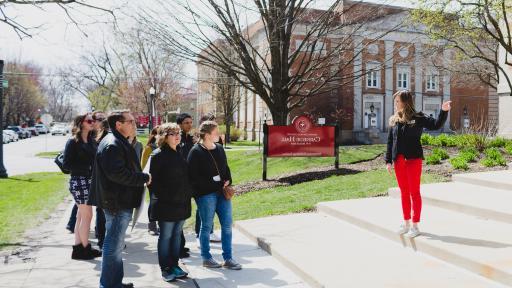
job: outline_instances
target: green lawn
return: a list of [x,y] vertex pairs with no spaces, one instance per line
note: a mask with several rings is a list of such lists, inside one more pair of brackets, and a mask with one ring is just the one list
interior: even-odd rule
[[58,204],[62,202],[65,196],[69,194],[67,185],[68,176],[61,173],[33,173],[4,179],[0,179],[0,249],[15,244],[26,229],[33,227],[48,217],[55,209]]
[[[238,184],[252,181],[261,180],[262,174],[262,159],[261,152],[254,150],[226,150],[234,184]],[[268,158],[268,168],[267,175],[269,179],[286,173],[295,172],[315,167],[334,165],[334,157],[317,157],[313,158],[299,157],[287,158]],[[385,152],[385,145],[365,145],[354,147],[340,147],[340,164],[348,164],[372,159]]]
[[[312,210],[318,202],[352,199],[370,197],[385,194],[390,187],[397,187],[395,176],[390,176],[385,169],[380,169],[349,175],[332,176],[322,180],[317,180],[289,186],[253,191],[233,198],[233,221],[264,217],[268,216],[295,213]],[[422,183],[432,183],[446,181],[443,177],[430,174],[424,174],[422,178]],[[195,221],[195,206],[192,216],[188,221],[186,225],[187,229],[193,229]],[[216,228],[220,227],[216,216]]]
[[60,152],[58,151],[52,151],[50,152],[44,152],[38,153],[34,156],[38,157],[45,158],[50,158],[52,159],[56,157]]

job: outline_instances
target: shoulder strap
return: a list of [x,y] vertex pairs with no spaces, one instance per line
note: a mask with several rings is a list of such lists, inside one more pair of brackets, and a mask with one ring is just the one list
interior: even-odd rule
[[215,166],[219,176],[220,176],[220,172],[218,168],[217,164],[212,154],[211,153],[204,145],[200,144],[201,146],[202,147],[208,152],[211,157],[213,162]]

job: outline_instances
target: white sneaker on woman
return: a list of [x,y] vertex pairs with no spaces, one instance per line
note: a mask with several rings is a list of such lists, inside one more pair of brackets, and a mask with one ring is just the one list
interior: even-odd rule
[[396,232],[400,235],[402,235],[408,233],[410,229],[410,226],[408,225],[403,224],[399,227],[401,228]]
[[417,227],[412,227],[406,235],[406,236],[410,238],[414,238],[420,235],[421,233]]
[[213,243],[218,242],[216,243],[221,242],[221,238],[214,233],[211,233],[210,236],[210,242],[215,242]]

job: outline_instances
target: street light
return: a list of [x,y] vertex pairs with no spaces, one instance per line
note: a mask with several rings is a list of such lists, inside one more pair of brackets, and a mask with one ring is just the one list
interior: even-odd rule
[[152,131],[155,117],[155,94],[156,92],[154,87],[151,87],[149,91],[151,104],[150,120],[149,127],[149,134]]
[[[4,60],[0,60],[0,137],[3,137],[3,76]],[[3,163],[3,141],[0,141],[0,178],[6,178],[9,176],[8,175]]]

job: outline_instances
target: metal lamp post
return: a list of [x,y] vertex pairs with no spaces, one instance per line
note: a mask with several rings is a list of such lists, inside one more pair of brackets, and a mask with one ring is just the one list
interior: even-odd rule
[[[0,60],[0,136],[3,137],[3,125],[4,127],[3,120],[3,84],[4,78],[3,76],[4,60]],[[7,178],[8,176],[6,169],[4,166],[3,161],[3,141],[0,141],[0,178]]]
[[155,94],[156,92],[154,87],[151,87],[149,91],[150,97],[151,106],[150,119],[149,128],[149,132],[150,134],[153,128],[153,122],[155,118]]

